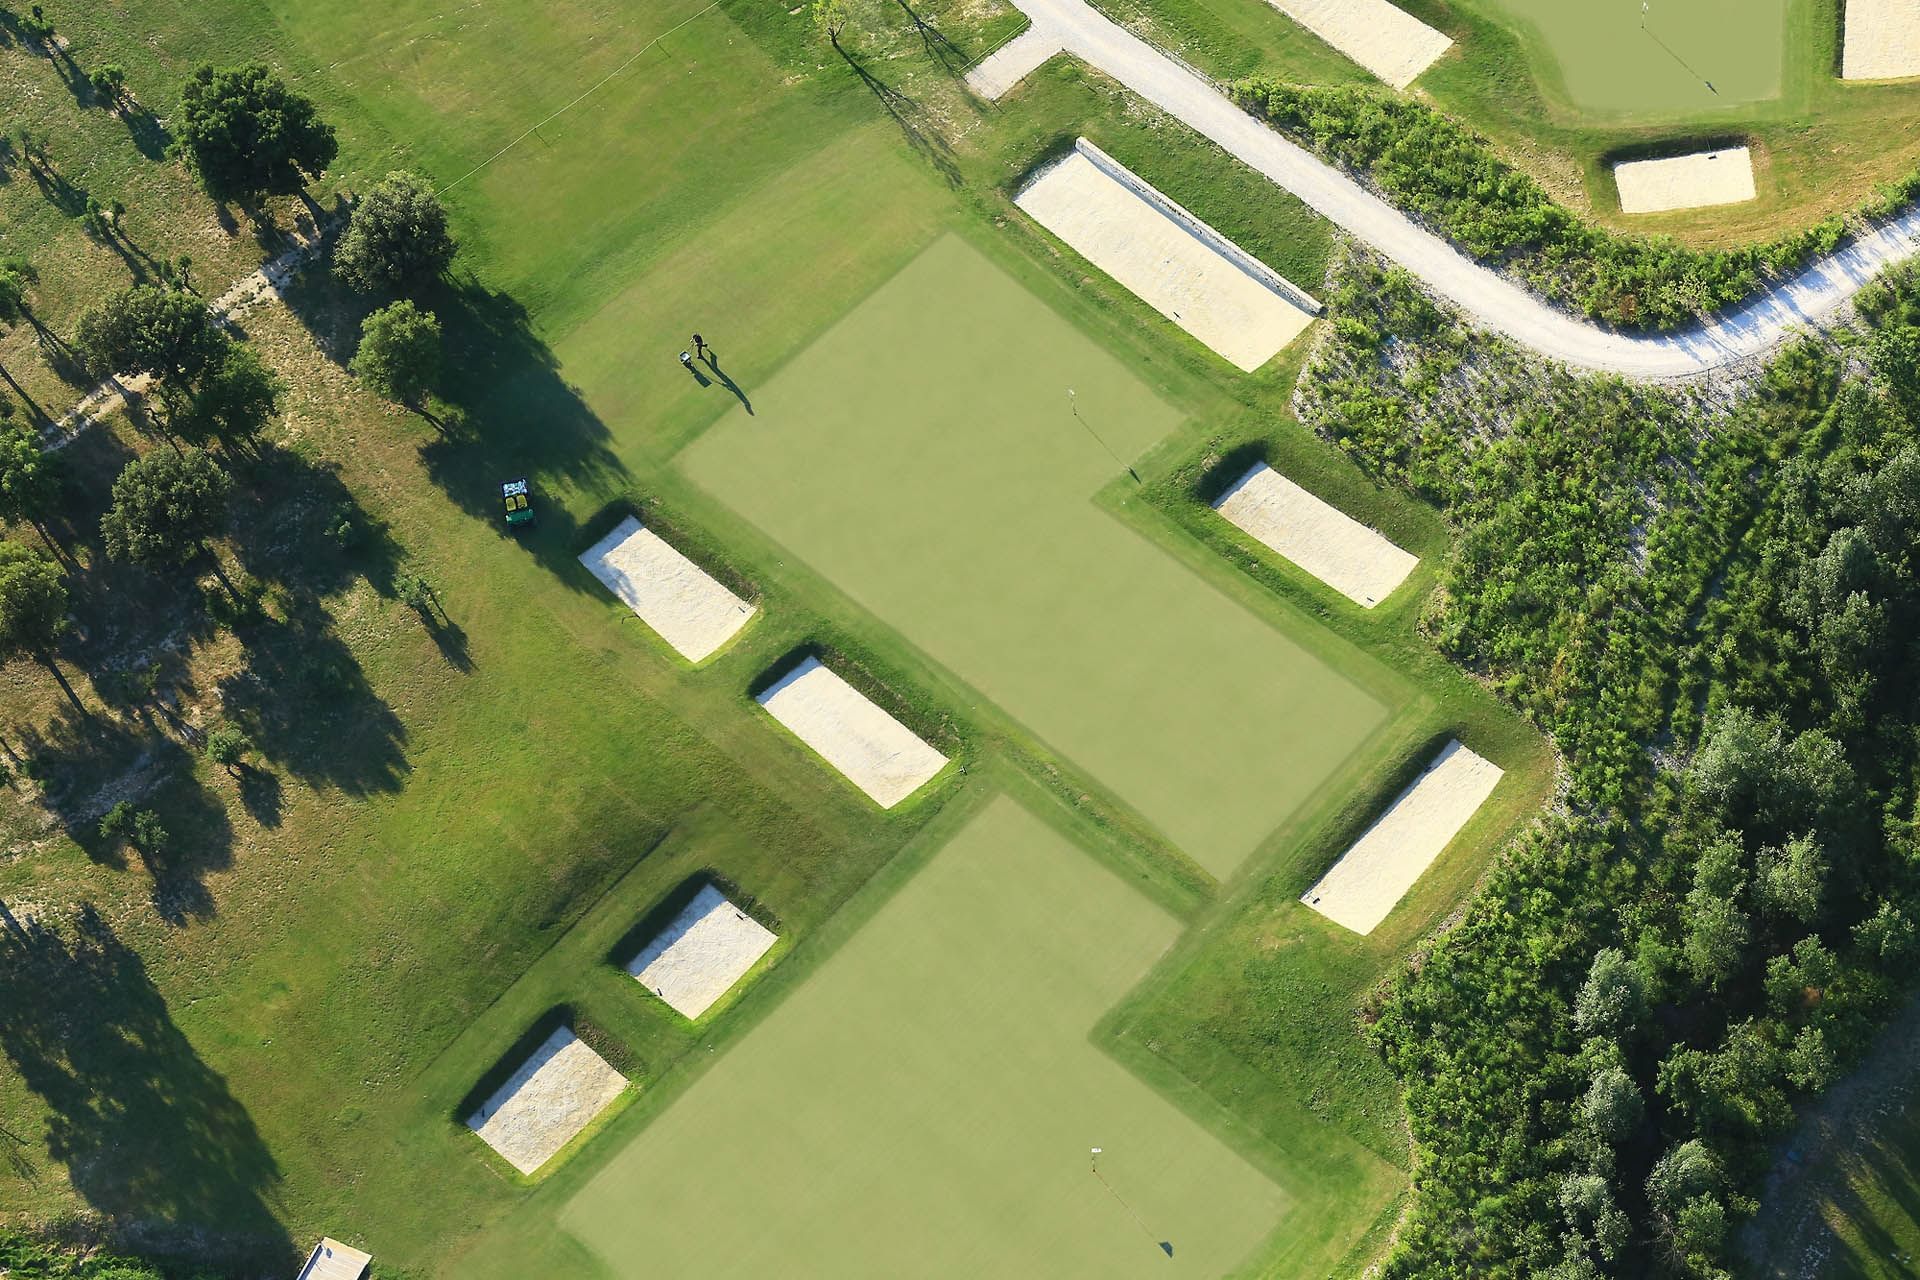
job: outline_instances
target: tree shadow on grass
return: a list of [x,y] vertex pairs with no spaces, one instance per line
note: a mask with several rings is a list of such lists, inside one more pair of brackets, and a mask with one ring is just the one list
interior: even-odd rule
[[[447,408],[445,427],[419,449],[428,473],[456,506],[504,538],[514,539],[564,583],[582,591],[596,585],[576,564],[581,530],[569,512],[542,496],[543,485],[559,482],[572,491],[613,492],[631,488],[629,473],[610,447],[608,430],[561,374],[557,358],[533,330],[530,316],[517,300],[470,277],[440,280],[412,291],[417,304],[438,316],[444,335],[444,372],[439,399]],[[288,291],[287,302],[331,359],[344,365],[353,353],[362,319],[386,300],[358,294],[314,271]],[[503,521],[500,484],[524,476],[534,480],[535,526],[510,533]],[[434,637],[455,664],[461,638],[450,624]]]
[[236,631],[248,654],[245,669],[220,681],[219,691],[228,717],[248,734],[263,758],[305,784],[358,797],[398,790],[411,770],[405,755],[406,729],[390,706],[373,690],[356,658],[339,637],[332,617],[319,595],[297,586],[283,593],[287,617],[255,617]]
[[887,84],[872,73],[851,50],[836,46],[848,66],[887,111],[911,148],[932,166],[950,187],[959,188],[963,180],[950,146],[934,127],[924,126],[925,113],[918,102],[908,94]]
[[[159,916],[174,926],[211,918],[217,910],[204,881],[209,874],[231,865],[234,836],[225,807],[193,777],[193,758],[184,743],[164,732],[146,706],[131,718],[81,716],[71,710],[48,726],[20,732],[22,751],[41,778],[43,802],[68,835],[93,861],[120,869],[137,860],[150,876],[150,899]],[[121,801],[137,811],[152,811],[166,832],[165,842],[158,846],[100,832],[101,819]]]
[[45,1139],[48,1156],[64,1164],[75,1191],[107,1221],[110,1237],[145,1251],[292,1272],[294,1249],[271,1207],[282,1174],[246,1110],[178,1029],[139,957],[89,904],[63,929],[35,920],[0,928],[0,1052],[49,1112]]

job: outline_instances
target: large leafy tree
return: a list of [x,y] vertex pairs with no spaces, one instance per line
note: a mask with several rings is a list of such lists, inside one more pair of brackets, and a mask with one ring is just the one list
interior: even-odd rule
[[249,345],[233,343],[218,364],[212,368],[170,422],[181,436],[198,443],[214,438],[230,444],[252,439],[278,410],[285,383]]
[[351,362],[351,369],[374,392],[424,414],[425,399],[439,377],[442,357],[442,337],[439,322],[431,312],[422,310],[404,299],[370,314],[363,324],[361,343]]
[[66,627],[68,595],[57,566],[48,556],[18,543],[0,540],[0,662],[16,656],[29,656],[47,665],[76,707],[82,705],[57,665],[52,653],[55,642]]
[[426,182],[412,173],[395,171],[389,174],[361,197],[335,252],[335,269],[347,283],[363,291],[400,288],[413,281],[430,278],[445,270],[456,248],[448,229],[446,210]]
[[178,384],[195,382],[224,359],[230,342],[217,326],[207,304],[197,295],[184,291],[142,285],[128,289],[85,313],[77,325],[77,342],[92,371],[100,378],[120,373],[146,374]]
[[255,63],[236,68],[199,67],[184,87],[178,129],[181,142],[209,194],[222,199],[297,193],[333,163],[339,149],[333,130],[320,119],[314,104],[294,92],[264,64]]
[[113,484],[111,508],[102,519],[102,532],[110,556],[154,568],[183,564],[204,551],[207,540],[216,535],[224,523],[231,486],[230,477],[209,454],[196,448],[179,454],[167,449],[157,449],[129,463]]
[[56,457],[42,450],[37,432],[24,423],[0,420],[0,519],[21,519],[38,522],[52,507],[59,495],[60,476]]

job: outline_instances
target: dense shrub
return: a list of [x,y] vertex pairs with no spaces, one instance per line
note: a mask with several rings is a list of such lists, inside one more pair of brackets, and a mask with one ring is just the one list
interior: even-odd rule
[[[1595,226],[1553,201],[1532,178],[1500,160],[1486,141],[1446,115],[1400,96],[1354,87],[1304,87],[1253,77],[1234,86],[1237,101],[1330,161],[1365,179],[1389,200],[1483,261],[1503,266],[1541,294],[1599,320],[1629,328],[1671,329],[1746,298],[1771,274],[1787,272],[1838,245],[1846,223],[1836,217],[1770,245],[1711,251],[1689,249],[1665,238],[1618,235]],[[1868,213],[1890,211],[1908,187],[1884,191]]]

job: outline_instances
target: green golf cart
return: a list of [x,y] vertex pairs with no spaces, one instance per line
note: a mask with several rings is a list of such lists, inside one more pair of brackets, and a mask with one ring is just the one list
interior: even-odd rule
[[501,489],[505,520],[511,530],[534,524],[535,514],[531,504],[528,479],[521,478],[504,483]]

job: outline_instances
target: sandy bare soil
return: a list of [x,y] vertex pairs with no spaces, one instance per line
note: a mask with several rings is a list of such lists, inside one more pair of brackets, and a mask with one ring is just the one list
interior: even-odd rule
[[1318,303],[1083,138],[1071,152],[1034,177],[1015,199],[1018,206],[1094,264],[1197,339],[1246,372],[1257,369],[1306,328],[1321,308]]
[[990,100],[998,99],[1048,59],[1061,51],[1061,42],[1050,30],[1036,22],[1025,31],[982,60],[966,73],[965,82],[971,91]]
[[945,767],[948,759],[811,656],[759,696],[758,701],[775,718],[880,805],[891,809],[918,789]]
[[1920,76],[1920,0],[1844,0],[1843,80],[1879,80]]
[[1225,518],[1292,563],[1364,607],[1372,608],[1387,597],[1415,569],[1419,560],[1372,529],[1356,521],[1260,462],[1255,464],[1216,500],[1213,507]]
[[741,911],[709,884],[627,965],[628,972],[683,1016],[695,1020],[731,989],[774,944],[777,936]]
[[1389,913],[1490,795],[1504,771],[1455,741],[1450,741],[1421,775],[1400,794],[1301,901],[1340,925],[1363,935],[1370,933]]
[[567,1027],[561,1027],[466,1121],[470,1128],[522,1173],[532,1174],[574,1137],[626,1088],[627,1081]]
[[633,517],[629,517],[580,557],[581,562],[643,621],[690,661],[698,662],[719,649],[751,619],[756,609],[744,602]]
[[1616,164],[1613,170],[1623,213],[1648,213],[1744,202],[1756,197],[1750,149],[1745,146],[1665,158]]
[[1269,0],[1275,7],[1318,36],[1328,44],[1396,89],[1404,89],[1451,46],[1452,39],[1384,0]]

